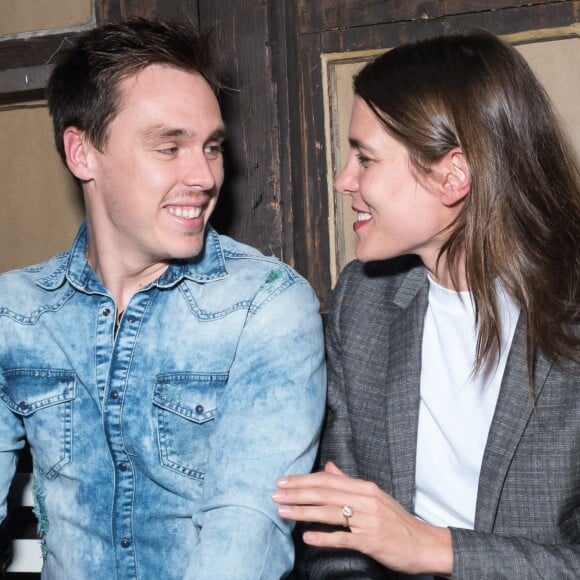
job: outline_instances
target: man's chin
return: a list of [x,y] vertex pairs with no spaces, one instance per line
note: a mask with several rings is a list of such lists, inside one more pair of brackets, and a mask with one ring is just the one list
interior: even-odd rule
[[203,253],[204,247],[204,243],[191,248],[183,249],[176,251],[172,254],[172,260],[189,260],[198,258]]

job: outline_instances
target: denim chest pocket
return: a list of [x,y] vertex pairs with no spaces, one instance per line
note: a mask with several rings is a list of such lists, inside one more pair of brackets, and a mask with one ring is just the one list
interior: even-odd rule
[[160,459],[162,465],[181,474],[200,480],[204,478],[209,452],[209,439],[214,430],[216,414],[220,397],[223,392],[228,377],[227,373],[220,374],[173,373],[157,376],[153,398],[153,403],[156,409],[157,431]]
[[44,369],[18,369],[3,372],[6,382],[0,389],[0,398],[16,415],[20,416],[25,426],[28,441],[31,447],[35,467],[48,479],[53,479],[71,459],[72,451],[72,407],[75,396],[76,377],[72,371]]

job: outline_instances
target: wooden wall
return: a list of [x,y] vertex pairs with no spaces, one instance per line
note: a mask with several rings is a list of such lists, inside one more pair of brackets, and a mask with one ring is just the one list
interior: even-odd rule
[[[204,27],[217,26],[221,33],[224,62],[224,78],[233,89],[222,94],[224,113],[231,129],[227,149],[227,178],[214,222],[218,229],[292,264],[312,282],[325,308],[331,285],[330,267],[331,253],[329,230],[329,174],[328,153],[325,142],[325,104],[323,98],[323,54],[384,48],[431,35],[480,27],[502,34],[563,27],[579,22],[580,0],[527,0],[525,5],[514,0],[364,0],[263,0],[259,2],[240,2],[236,0],[94,0],[94,22],[99,23],[135,15],[168,18],[190,18]],[[41,96],[49,68],[45,64],[64,39],[75,40],[75,29],[27,38],[0,39],[0,104]]]

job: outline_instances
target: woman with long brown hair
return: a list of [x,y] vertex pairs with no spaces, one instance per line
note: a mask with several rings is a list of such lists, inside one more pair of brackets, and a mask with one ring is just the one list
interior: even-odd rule
[[335,188],[353,199],[358,260],[345,267],[333,295],[328,328],[329,396],[321,456],[323,472],[282,478],[273,496],[283,517],[311,523],[303,535],[306,549],[301,578],[395,578],[396,572],[472,578],[576,578],[580,567],[580,175],[577,158],[561,131],[547,95],[521,55],[511,46],[485,31],[439,37],[392,49],[367,65],[354,80],[355,99],[349,131],[350,155]]

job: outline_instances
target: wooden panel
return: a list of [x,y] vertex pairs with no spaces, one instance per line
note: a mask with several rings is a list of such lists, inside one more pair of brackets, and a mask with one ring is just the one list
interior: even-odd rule
[[[352,28],[360,26],[365,26],[371,23],[376,24],[421,20],[427,20],[468,13],[480,13],[488,11],[495,11],[513,7],[515,3],[513,0],[436,0],[416,2],[405,0],[367,0],[363,3],[359,0],[322,0],[315,2],[308,0],[298,0],[298,6],[300,17],[300,33],[306,33],[329,30]],[[561,0],[527,0],[525,5],[545,5],[550,3],[561,4]]]
[[544,39],[534,42],[524,42],[517,44],[522,39],[516,39],[516,46],[523,55],[536,75],[547,91],[561,120],[563,127],[573,145],[580,163],[580,117],[578,113],[578,96],[580,92],[580,26],[578,26],[574,37],[555,40]]
[[[293,186],[292,175],[292,142],[294,131],[291,113],[294,107],[294,102],[290,103],[289,88],[298,84],[296,67],[289,66],[288,57],[290,47],[296,45],[297,34],[294,13],[290,8],[290,3],[283,3],[285,10],[281,10],[277,2],[268,2],[268,38],[261,50],[266,52],[271,71],[270,88],[277,117],[275,132],[272,137],[279,153],[279,164],[278,169],[280,189],[280,225],[281,249],[279,257],[296,268],[299,272],[304,273],[300,260],[304,245],[309,244],[309,232],[302,229],[300,217],[304,210],[304,204],[308,197],[303,191],[296,191]],[[271,227],[278,227],[276,223]]]
[[279,124],[277,104],[279,94],[277,85],[272,76],[273,47],[270,41],[270,14],[266,2],[241,3],[236,0],[224,0],[219,2],[200,0],[200,23],[202,27],[217,27],[220,32],[219,42],[223,56],[223,79],[229,88],[222,92],[220,99],[225,120],[228,127],[228,141],[226,145],[226,178],[219,203],[212,221],[218,230],[257,247],[266,253],[284,258],[282,244],[284,225],[282,220],[280,175]]
[[0,70],[0,105],[10,103],[21,102],[25,100],[36,100],[44,97],[44,91],[52,66],[48,65],[46,66],[36,66],[26,67],[4,70]]
[[3,0],[0,4],[0,35],[13,34],[32,31],[61,28],[70,28],[76,26],[88,24],[92,21],[92,0],[52,0],[40,2],[36,0]]
[[580,0],[539,5],[476,13],[468,13],[442,19],[382,24],[373,24],[363,27],[321,33],[321,51],[325,53],[340,52],[347,50],[365,50],[371,48],[387,48],[406,42],[441,34],[460,32],[474,28],[483,28],[500,35],[504,35],[533,30],[565,27],[578,22],[580,15]]
[[327,152],[324,139],[324,107],[323,96],[320,35],[304,35],[299,38],[298,50],[302,61],[300,68],[300,77],[290,97],[293,103],[295,152],[292,168],[293,186],[296,195],[303,195],[305,199],[305,209],[300,217],[303,221],[302,230],[307,232],[308,242],[304,249],[304,255],[300,255],[301,269],[313,286],[320,299],[323,312],[327,310],[327,303],[331,282],[330,273],[329,218],[327,167]]
[[41,261],[69,247],[83,216],[82,200],[77,185],[61,161],[55,149],[51,124],[46,106],[40,105],[36,107],[26,106],[0,111],[0,174],[2,178],[1,200],[3,209],[0,215],[0,272]]
[[78,35],[77,31],[58,34],[34,37],[23,39],[17,39],[0,42],[0,70],[11,69],[30,66],[41,66],[50,62],[52,57],[65,42],[73,42]]
[[[52,34],[13,39],[0,42],[0,104],[14,103],[27,99],[36,99],[42,96],[50,70],[50,64],[55,53],[66,44],[74,41],[81,31],[92,25],[92,23],[68,31]],[[91,6],[94,2],[96,22],[101,23],[111,21],[117,21],[134,16],[163,18],[177,20],[186,18],[198,24],[198,0],[91,0]]]
[[101,1],[95,0],[95,9],[98,23],[102,22],[119,21],[134,16],[147,18],[170,19],[177,20],[183,18],[187,18],[198,24],[198,0],[107,0]]
[[[362,67],[377,55],[377,51],[363,51],[365,52],[347,53],[347,59],[336,58],[325,60],[327,90],[325,109],[328,116],[326,143],[332,157],[329,161],[328,179],[333,181],[345,165],[349,153],[348,132],[353,101],[352,78]],[[352,198],[333,191],[333,187],[329,187],[330,211],[331,254],[332,282],[335,283],[342,268],[356,257],[355,251],[358,239],[352,227],[356,214],[351,210]]]

